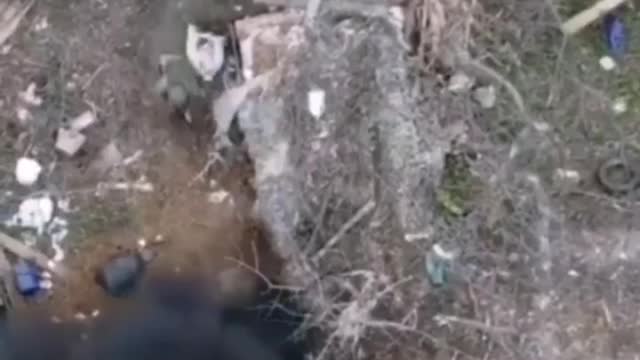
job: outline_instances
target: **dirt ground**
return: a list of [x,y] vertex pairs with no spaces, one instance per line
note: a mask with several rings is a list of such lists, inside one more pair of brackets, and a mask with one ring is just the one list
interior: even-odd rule
[[[236,268],[257,269],[267,274],[277,272],[277,261],[270,255],[264,232],[248,215],[254,196],[251,187],[252,170],[250,164],[227,169],[217,165],[204,172],[207,161],[206,133],[172,117],[166,105],[151,92],[156,73],[146,52],[151,28],[155,26],[155,14],[149,1],[119,0],[115,1],[40,1],[32,8],[0,59],[0,80],[3,85],[3,99],[0,106],[3,182],[11,183],[13,163],[19,154],[32,154],[49,170],[37,190],[50,192],[58,198],[68,199],[72,209],[68,214],[69,234],[64,243],[67,256],[65,262],[73,271],[66,283],[56,283],[51,298],[41,304],[60,320],[73,319],[79,313],[90,314],[95,310],[103,311],[118,302],[107,297],[94,281],[95,271],[112,256],[136,250],[140,238],[150,243],[159,238],[163,244],[153,247],[158,256],[150,265],[149,272],[159,274],[167,272],[202,276],[204,282],[214,282],[220,269]],[[53,150],[56,129],[70,119],[86,110],[95,110],[99,121],[85,132],[89,140],[77,156],[69,158]],[[129,166],[105,171],[101,163],[100,150],[114,142],[125,159],[137,152],[142,155]],[[34,81],[44,104],[29,108],[32,115],[29,120],[21,122],[16,119],[16,109],[22,105],[17,95]],[[119,191],[97,192],[99,183],[111,181],[134,181],[142,177],[154,185],[153,192]],[[9,212],[22,197],[35,190],[8,184],[4,211]],[[222,189],[230,194],[223,200],[210,201],[209,195]]]
[[[401,317],[403,322],[387,328],[365,342],[379,342],[376,358],[398,358],[409,353],[440,359],[516,359],[635,358],[640,351],[637,307],[640,297],[637,281],[639,189],[626,194],[609,194],[595,177],[599,164],[615,155],[639,160],[638,114],[640,101],[636,72],[639,52],[633,41],[629,55],[617,70],[609,74],[599,69],[598,58],[605,53],[597,25],[568,40],[557,33],[557,22],[587,5],[587,1],[530,2],[483,0],[474,27],[474,55],[504,75],[523,95],[533,118],[527,119],[501,83],[493,109],[480,109],[468,93],[452,96],[452,108],[461,109],[466,139],[452,145],[438,197],[432,237],[404,242],[388,226],[366,224],[360,232],[371,249],[354,240],[335,252],[338,265],[325,272],[328,278],[356,264],[397,281],[407,278],[380,311],[381,318]],[[158,18],[151,0],[41,0],[28,14],[0,56],[0,147],[0,219],[10,215],[22,199],[34,192],[46,192],[69,202],[71,210],[60,212],[69,223],[65,263],[74,271],[66,283],[56,283],[51,298],[39,305],[59,319],[77,321],[77,315],[107,310],[121,303],[107,297],[94,281],[95,270],[112,256],[136,249],[140,240],[164,239],[149,270],[152,275],[168,273],[195,274],[214,284],[221,269],[236,267],[276,276],[280,263],[270,252],[265,231],[249,215],[255,197],[251,164],[227,168],[218,164],[205,172],[209,151],[205,124],[191,126],[171,117],[167,106],[150,91],[157,76],[148,56],[149,33]],[[460,280],[440,289],[425,281],[425,256],[438,243],[459,250]],[[87,109],[96,112],[99,122],[86,131],[88,142],[77,156],[69,158],[53,150],[56,129]],[[16,158],[27,153],[46,167],[42,181],[28,189],[15,184],[13,174]],[[105,170],[100,151],[113,142],[126,159],[138,154],[128,165]],[[104,190],[104,183],[144,181],[153,184],[153,191]],[[18,96],[33,82],[44,102],[38,106],[25,106]],[[554,176],[557,169],[576,170],[581,180],[575,183],[558,181]],[[525,132],[534,120],[549,123],[552,130],[541,136]],[[637,7],[625,12],[631,30],[640,30]],[[621,97],[629,103],[629,112],[613,115],[611,105]],[[231,194],[220,202],[211,195],[222,189]],[[367,253],[383,254],[381,264],[370,262]],[[29,119],[17,119],[20,107],[30,110]],[[443,93],[450,74],[438,74]],[[334,236],[322,228],[311,237]],[[417,327],[406,331],[405,319],[415,321]],[[521,157],[506,158],[516,147]],[[478,79],[483,86],[496,80]],[[17,238],[23,233],[7,228]],[[512,170],[502,178],[504,168]]]

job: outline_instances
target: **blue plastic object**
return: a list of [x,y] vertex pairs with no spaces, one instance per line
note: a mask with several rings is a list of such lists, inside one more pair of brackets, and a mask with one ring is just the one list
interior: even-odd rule
[[620,58],[624,56],[628,49],[628,34],[622,18],[616,15],[607,15],[604,20],[605,35],[608,48],[611,55],[616,58]]
[[42,290],[41,284],[42,278],[42,274],[39,268],[34,265],[24,261],[19,261],[14,268],[15,274],[15,285],[19,293],[23,296],[28,297],[32,297],[38,294]]

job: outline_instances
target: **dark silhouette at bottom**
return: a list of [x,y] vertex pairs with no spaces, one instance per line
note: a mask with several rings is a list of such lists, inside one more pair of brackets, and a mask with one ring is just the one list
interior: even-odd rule
[[166,280],[153,282],[132,299],[133,305],[122,311],[106,315],[91,325],[53,323],[48,316],[39,315],[3,318],[0,328],[0,359],[7,360],[269,360],[304,360],[308,341],[300,338],[297,330],[304,319],[297,309],[290,293],[274,290],[261,292],[250,307],[221,306],[204,292],[197,281]]

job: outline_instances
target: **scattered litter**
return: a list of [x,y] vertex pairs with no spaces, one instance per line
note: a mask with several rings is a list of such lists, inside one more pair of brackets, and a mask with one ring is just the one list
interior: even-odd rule
[[309,91],[307,96],[308,104],[308,109],[312,116],[318,119],[323,115],[326,109],[325,99],[326,95],[324,90],[320,89],[314,89]]
[[33,106],[38,106],[42,105],[43,101],[41,97],[36,95],[37,85],[34,82],[30,83],[25,91],[19,93],[19,97],[21,101],[22,101],[26,104]]
[[17,29],[21,21],[35,2],[35,0],[31,0],[26,2],[14,1],[9,4],[4,3],[0,12],[0,45],[3,45],[8,38],[12,36]]
[[68,213],[72,211],[71,206],[71,202],[70,198],[59,198],[57,201],[57,209],[63,212]]
[[147,246],[147,242],[145,238],[140,238],[139,240],[138,238],[137,244],[139,248],[145,248]]
[[46,196],[25,199],[20,205],[17,213],[4,224],[8,226],[14,226],[33,229],[37,231],[38,235],[42,235],[45,229],[53,217],[54,209],[54,204],[51,198]]
[[534,302],[537,307],[539,310],[543,310],[547,309],[550,304],[551,304],[553,300],[551,296],[544,294],[538,294],[534,296]]
[[110,296],[119,297],[127,295],[133,291],[138,283],[143,274],[145,267],[145,263],[139,254],[119,256],[113,259],[100,269],[96,277],[96,281]]
[[600,58],[599,63],[602,69],[606,71],[610,71],[614,70],[617,66],[616,62],[612,57],[608,56],[604,56]]
[[627,31],[622,19],[622,18],[613,14],[608,14],[604,20],[604,28],[607,44],[609,51],[614,58],[620,58],[624,56],[628,48],[628,44]]
[[40,32],[49,28],[49,23],[47,18],[45,17],[41,17],[38,22],[35,24],[34,29],[36,32]]
[[392,22],[397,28],[402,29],[405,23],[405,14],[402,6],[391,6],[389,9],[389,13],[391,17]]
[[559,168],[554,171],[553,177],[553,181],[555,185],[562,186],[570,186],[577,185],[581,180],[581,176],[578,171],[571,169],[567,169]]
[[576,278],[580,276],[579,272],[578,272],[575,270],[572,269],[568,271],[568,275],[572,277]]
[[25,126],[26,125],[33,119],[33,116],[29,110],[24,107],[20,106],[16,109],[16,115],[21,125]]
[[473,99],[479,103],[482,108],[486,109],[490,109],[494,107],[497,99],[495,86],[491,85],[487,85],[489,86],[480,87],[474,90],[473,95]]
[[75,314],[74,315],[74,319],[78,321],[83,321],[87,320],[87,316],[83,313],[79,312]]
[[433,247],[431,252],[427,253],[425,260],[425,266],[428,278],[433,285],[437,286],[441,286],[445,285],[449,282],[451,269],[455,258],[455,253],[444,250],[440,244],[435,244]]
[[208,198],[209,202],[216,204],[218,204],[222,203],[228,198],[230,194],[227,191],[223,190],[219,190],[209,194]]
[[38,179],[42,171],[42,167],[35,159],[24,157],[19,158],[16,164],[15,175],[18,183],[24,186],[30,186],[34,184]]
[[55,146],[58,150],[62,152],[68,156],[73,156],[77,153],[87,140],[86,136],[75,130],[71,129],[59,128],[57,134],[57,138]]
[[472,87],[474,83],[474,80],[463,72],[457,72],[450,78],[448,88],[449,91],[457,94],[461,93],[465,93],[469,91]]
[[455,253],[451,251],[447,251],[443,249],[441,245],[437,243],[433,245],[433,250],[435,254],[442,258],[446,260],[454,260],[455,256]]
[[48,278],[44,278],[42,275],[42,270],[34,264],[21,259],[20,259],[14,267],[15,279],[15,284],[16,288],[21,295],[28,298],[36,297],[52,289],[53,285],[52,281]]
[[144,179],[141,179],[133,183],[127,182],[103,183],[101,183],[97,186],[99,194],[105,190],[121,190],[128,191],[130,190],[144,192],[153,192],[154,188],[153,184],[149,182]]
[[91,126],[97,122],[97,119],[93,111],[88,110],[71,120],[69,124],[71,129],[79,132]]
[[58,263],[63,261],[65,257],[65,253],[61,246],[60,246],[58,241],[52,241],[52,247],[54,251],[54,255],[52,259],[51,259],[54,263]]
[[628,108],[627,100],[622,98],[620,98],[615,100],[612,106],[612,108],[613,112],[617,115],[619,115],[623,114],[627,112]]
[[186,50],[187,57],[191,64],[201,77],[206,81],[211,81],[221,68],[224,62],[224,55],[225,37],[216,35],[212,33],[200,32],[195,25],[189,24],[187,29]]
[[406,241],[410,243],[412,243],[421,240],[426,240],[430,239],[433,234],[432,231],[426,231],[418,233],[405,234],[404,239]]

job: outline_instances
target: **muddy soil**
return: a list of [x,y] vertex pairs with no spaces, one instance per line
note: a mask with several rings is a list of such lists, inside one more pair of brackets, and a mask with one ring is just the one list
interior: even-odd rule
[[[90,314],[95,310],[104,311],[120,302],[107,297],[94,281],[95,270],[112,256],[136,250],[141,239],[151,242],[162,238],[163,244],[152,248],[158,255],[149,266],[148,277],[165,273],[201,276],[205,286],[214,285],[220,269],[243,268],[252,280],[255,270],[269,274],[278,273],[278,262],[270,253],[266,237],[260,226],[248,216],[254,196],[251,186],[252,168],[247,164],[231,168],[215,167],[206,172],[208,133],[201,127],[190,126],[171,116],[168,107],[150,91],[156,75],[147,55],[150,29],[155,25],[155,2],[130,0],[104,1],[72,1],[50,0],[39,2],[28,14],[0,58],[0,80],[3,84],[3,101],[0,105],[1,141],[5,152],[0,158],[4,186],[17,194],[6,203],[11,204],[33,191],[51,191],[70,200],[73,211],[69,214],[70,232],[64,244],[67,249],[65,263],[74,271],[65,283],[56,282],[51,298],[39,304],[61,320],[77,318],[77,313]],[[88,109],[95,111],[100,122],[86,131],[88,142],[77,156],[69,158],[53,151],[55,130],[71,118]],[[24,189],[12,184],[12,170],[16,157],[21,154],[33,155],[50,169],[39,189]],[[110,142],[115,143],[125,158],[139,152],[143,155],[127,167],[105,171],[100,164],[100,152]],[[115,191],[96,195],[97,183],[108,181],[132,181],[143,177],[154,185],[154,191],[149,193]],[[16,110],[22,105],[16,96],[34,81],[43,100],[42,106],[30,108],[31,119],[22,122],[16,119]],[[230,194],[222,201],[211,198],[211,193],[226,191]]]

